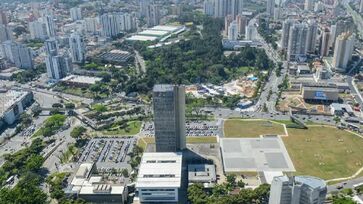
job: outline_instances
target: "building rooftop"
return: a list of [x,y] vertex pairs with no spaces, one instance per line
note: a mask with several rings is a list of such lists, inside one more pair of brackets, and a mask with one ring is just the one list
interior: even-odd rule
[[154,84],[153,91],[154,92],[166,92],[173,91],[174,89],[174,85],[168,84],[156,84],[155,86]]
[[6,112],[10,109],[9,108],[19,101],[23,99],[28,93],[29,92],[14,90],[0,90],[0,117]]
[[145,30],[139,33],[138,34],[138,35],[149,36],[154,36],[161,37],[166,35],[170,32],[169,31],[157,30]]
[[97,82],[102,80],[102,78],[98,77],[81,76],[79,75],[70,75],[62,79],[61,80],[61,81],[66,82],[78,83],[83,84],[95,84]]
[[322,188],[326,187],[326,182],[323,180],[319,178],[310,176],[295,176],[294,179],[295,177],[295,182],[298,182],[303,183],[313,188]]
[[167,152],[163,153],[159,152],[160,153],[144,153],[141,162],[138,175],[136,184],[136,188],[160,187],[171,188],[179,188],[181,185],[182,160],[182,153],[178,152],[177,153],[171,152]]
[[134,41],[153,41],[158,39],[158,37],[152,36],[135,35],[134,35],[128,38],[127,39],[127,40]]
[[189,182],[215,182],[216,180],[216,173],[215,166],[210,164],[191,164],[193,165],[188,165],[188,176]]
[[174,32],[182,28],[182,26],[171,26],[161,25],[157,25],[159,26],[155,26],[150,29],[151,30],[158,30],[163,31]]

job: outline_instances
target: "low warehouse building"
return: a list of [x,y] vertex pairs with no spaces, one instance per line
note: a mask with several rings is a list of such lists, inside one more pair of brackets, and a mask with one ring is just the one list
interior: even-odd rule
[[31,92],[12,90],[3,90],[1,91],[0,92],[0,120],[3,120],[3,122],[9,125],[13,124],[20,116],[25,110],[25,108],[31,105],[33,101],[33,93]]
[[302,90],[302,95],[304,100],[312,102],[325,102],[323,103],[332,102],[337,102],[339,98],[339,91],[337,88],[323,87],[303,87]]

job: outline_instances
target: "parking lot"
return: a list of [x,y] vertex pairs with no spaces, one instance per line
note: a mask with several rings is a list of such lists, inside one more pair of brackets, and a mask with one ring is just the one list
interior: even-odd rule
[[109,171],[113,169],[119,170],[127,168],[129,170],[131,170],[130,166],[127,162],[131,159],[128,155],[131,151],[136,142],[135,138],[97,138],[90,140],[84,149],[81,156],[78,161],[79,163],[88,162],[95,162],[98,170],[102,172],[105,171]]
[[[198,122],[187,122],[186,125],[186,135],[189,136],[217,136],[219,133],[219,127],[216,123],[216,121],[202,121]],[[145,122],[143,126],[141,132],[142,135],[147,136],[154,136],[154,126],[153,122]]]

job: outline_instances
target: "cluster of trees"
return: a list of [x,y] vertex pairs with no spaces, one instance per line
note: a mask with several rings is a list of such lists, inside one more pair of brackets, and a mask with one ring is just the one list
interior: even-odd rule
[[16,133],[19,133],[20,132],[31,125],[32,121],[32,117],[28,114],[24,112],[25,113],[22,113],[19,120],[20,124],[16,127]]
[[228,57],[224,56],[221,40],[220,32],[223,27],[223,22],[219,19],[208,18],[204,16],[202,19],[203,30],[199,31],[196,27],[192,27],[190,32],[194,35],[189,35],[188,39],[173,45],[152,49],[147,49],[144,44],[138,43],[134,45],[134,48],[139,50],[146,61],[147,68],[147,72],[144,78],[129,81],[125,88],[127,93],[132,92],[147,92],[157,83],[172,83],[180,84],[203,83],[209,82],[215,84],[220,84],[225,81],[230,80],[237,75],[234,74],[239,71],[239,67],[244,66],[254,66],[259,69],[269,69],[273,64],[268,58],[265,52],[256,48],[247,47],[241,49],[238,55],[233,54]]
[[37,78],[41,74],[46,72],[46,68],[45,63],[43,63],[39,65],[34,69],[30,70],[23,70],[20,72],[16,73],[12,75],[11,80],[16,81],[19,83],[26,83],[32,81]]
[[277,42],[277,38],[278,37],[274,36],[275,32],[275,30],[269,28],[269,24],[268,20],[261,18],[259,20],[259,24],[258,31],[260,35],[264,38],[267,43],[271,44],[271,45],[275,50],[277,49],[277,45],[276,40]]
[[52,135],[63,126],[66,119],[66,116],[59,114],[54,114],[45,121],[44,126],[40,129],[38,130],[40,134],[47,137]]
[[73,127],[75,128],[71,131],[70,136],[74,138],[80,138],[87,130],[85,127],[81,126],[75,126],[77,127]]
[[[233,204],[247,204],[268,203],[270,188],[269,184],[264,184],[253,190],[251,189],[244,189],[244,182],[237,182],[234,180],[228,180],[230,181],[221,185],[217,184],[211,191],[206,191],[202,184],[194,184],[188,187],[188,200],[193,204],[226,204],[224,203]],[[230,194],[231,191],[236,188],[240,188],[240,192],[237,194]]]

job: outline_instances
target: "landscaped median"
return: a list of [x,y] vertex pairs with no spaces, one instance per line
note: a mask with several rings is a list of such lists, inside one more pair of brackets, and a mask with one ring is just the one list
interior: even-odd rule
[[[296,171],[295,175],[309,175],[319,177],[326,180],[348,177],[354,175],[359,169],[363,167],[363,139],[357,135],[347,131],[339,129],[333,126],[317,125],[308,125],[308,129],[291,128],[287,125],[287,129],[288,137],[281,137],[294,164]],[[262,135],[284,134],[283,127],[284,122],[275,121],[257,120],[230,119],[224,122],[224,136],[230,138],[253,137],[258,137]]]

